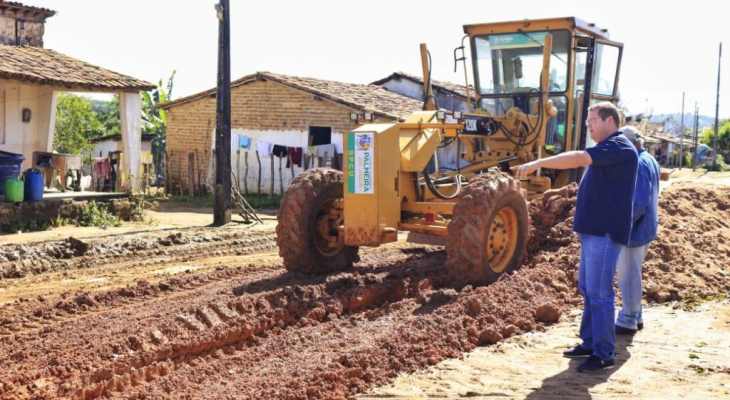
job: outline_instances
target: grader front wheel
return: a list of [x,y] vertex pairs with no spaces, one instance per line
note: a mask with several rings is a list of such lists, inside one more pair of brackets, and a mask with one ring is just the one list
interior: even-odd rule
[[277,216],[278,224],[276,229],[279,254],[283,259],[285,268],[290,271],[311,274],[330,273],[350,268],[357,257],[358,247],[343,245],[338,228],[343,223],[343,191],[342,172],[330,169],[319,168],[303,172],[293,181],[282,199]]
[[457,285],[472,284],[479,285],[493,283],[503,274],[510,272],[519,266],[526,251],[529,231],[529,219],[526,200],[519,184],[506,174],[498,173],[490,173],[472,179],[464,190],[453,210],[453,217],[448,226],[447,247],[447,268],[452,279]]

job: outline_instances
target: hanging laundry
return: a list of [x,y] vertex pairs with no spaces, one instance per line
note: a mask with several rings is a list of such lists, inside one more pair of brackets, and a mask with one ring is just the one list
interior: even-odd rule
[[323,145],[317,146],[317,156],[320,157],[325,157],[325,152],[327,155],[327,157],[333,157],[335,154],[335,145],[333,144],[329,144],[327,145]]
[[152,152],[144,151],[140,153],[140,163],[143,164],[153,164],[153,157],[151,153]]
[[256,150],[258,153],[260,157],[269,157],[271,154],[271,144],[268,142],[262,140],[258,140],[256,143]]
[[246,149],[249,149],[250,147],[251,142],[251,138],[243,135],[239,135],[239,139],[238,143],[239,147]]
[[285,146],[275,145],[274,144],[272,152],[274,156],[279,157],[285,157],[287,154],[287,149]]
[[111,164],[109,158],[106,157],[102,158],[95,158],[93,166],[94,175],[95,175],[98,180],[99,178],[108,179],[111,171]]
[[302,167],[302,148],[288,147],[287,148],[288,158],[286,168],[290,168],[292,162],[298,166],[298,167]]

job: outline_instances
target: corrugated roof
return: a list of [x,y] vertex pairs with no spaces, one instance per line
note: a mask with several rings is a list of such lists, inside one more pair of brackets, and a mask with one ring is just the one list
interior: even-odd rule
[[[432,79],[431,85],[433,89],[438,89],[449,92],[466,100],[467,94],[465,85],[461,85],[449,82],[434,80]],[[416,83],[423,85],[423,78],[402,72],[395,72],[389,76],[371,83],[371,85],[381,85],[386,82],[393,79],[400,79],[404,78]],[[470,88],[472,100],[474,99],[474,88],[470,84]]]
[[11,79],[38,84],[60,86],[70,89],[85,89],[103,91],[130,91],[153,90],[156,86],[148,82],[107,70],[73,58],[49,49],[29,46],[16,46],[0,45],[0,78]]
[[[232,88],[250,83],[259,80],[267,80],[279,83],[286,86],[312,94],[319,97],[360,110],[372,111],[383,116],[394,118],[401,118],[422,109],[422,102],[387,90],[379,86],[347,83],[304,77],[291,76],[267,72],[259,72],[231,82]],[[159,105],[156,107],[167,109],[205,97],[214,97],[218,91],[214,88],[196,94],[178,99],[174,101]]]

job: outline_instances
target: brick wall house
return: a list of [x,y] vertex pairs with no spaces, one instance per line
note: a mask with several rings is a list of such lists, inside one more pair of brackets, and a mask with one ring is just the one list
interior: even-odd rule
[[[373,111],[379,122],[395,121],[421,109],[423,103],[372,85],[361,85],[261,72],[231,82],[231,133],[249,137],[254,143],[260,140],[276,145],[305,148],[311,144],[333,144],[341,160],[342,148],[342,135],[357,126],[348,118],[351,111]],[[214,178],[213,154],[216,113],[216,88],[157,106],[167,110],[167,172],[172,193],[191,193],[191,185],[205,184],[209,188]],[[232,170],[237,173],[241,187],[246,178],[250,193],[256,193],[259,169],[253,145],[248,151],[232,143]],[[261,157],[261,193],[268,193],[271,182],[271,157]],[[304,165],[288,170],[283,165],[283,188],[287,188],[293,177],[305,170]],[[274,160],[274,193],[280,193],[279,160],[278,156]],[[248,174],[244,177],[246,156],[248,159]],[[190,171],[194,171],[191,182]]]

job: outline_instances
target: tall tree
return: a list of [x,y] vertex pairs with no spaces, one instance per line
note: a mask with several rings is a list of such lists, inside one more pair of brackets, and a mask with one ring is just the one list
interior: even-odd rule
[[[730,151],[730,120],[725,120],[720,122],[719,128],[718,143],[718,147],[719,151]],[[713,143],[714,135],[714,128],[708,128],[702,132],[702,143],[712,147]]]
[[63,93],[58,96],[57,104],[56,123],[53,145],[54,149],[60,153],[75,154],[80,154],[84,151],[94,149],[90,139],[98,137],[102,134],[103,128],[96,115],[91,109],[91,104],[88,98],[68,93]]
[[120,112],[119,105],[119,98],[118,94],[114,94],[110,100],[106,101],[97,100],[92,102],[92,111],[95,112],[103,128],[103,136],[113,135],[121,132]]

